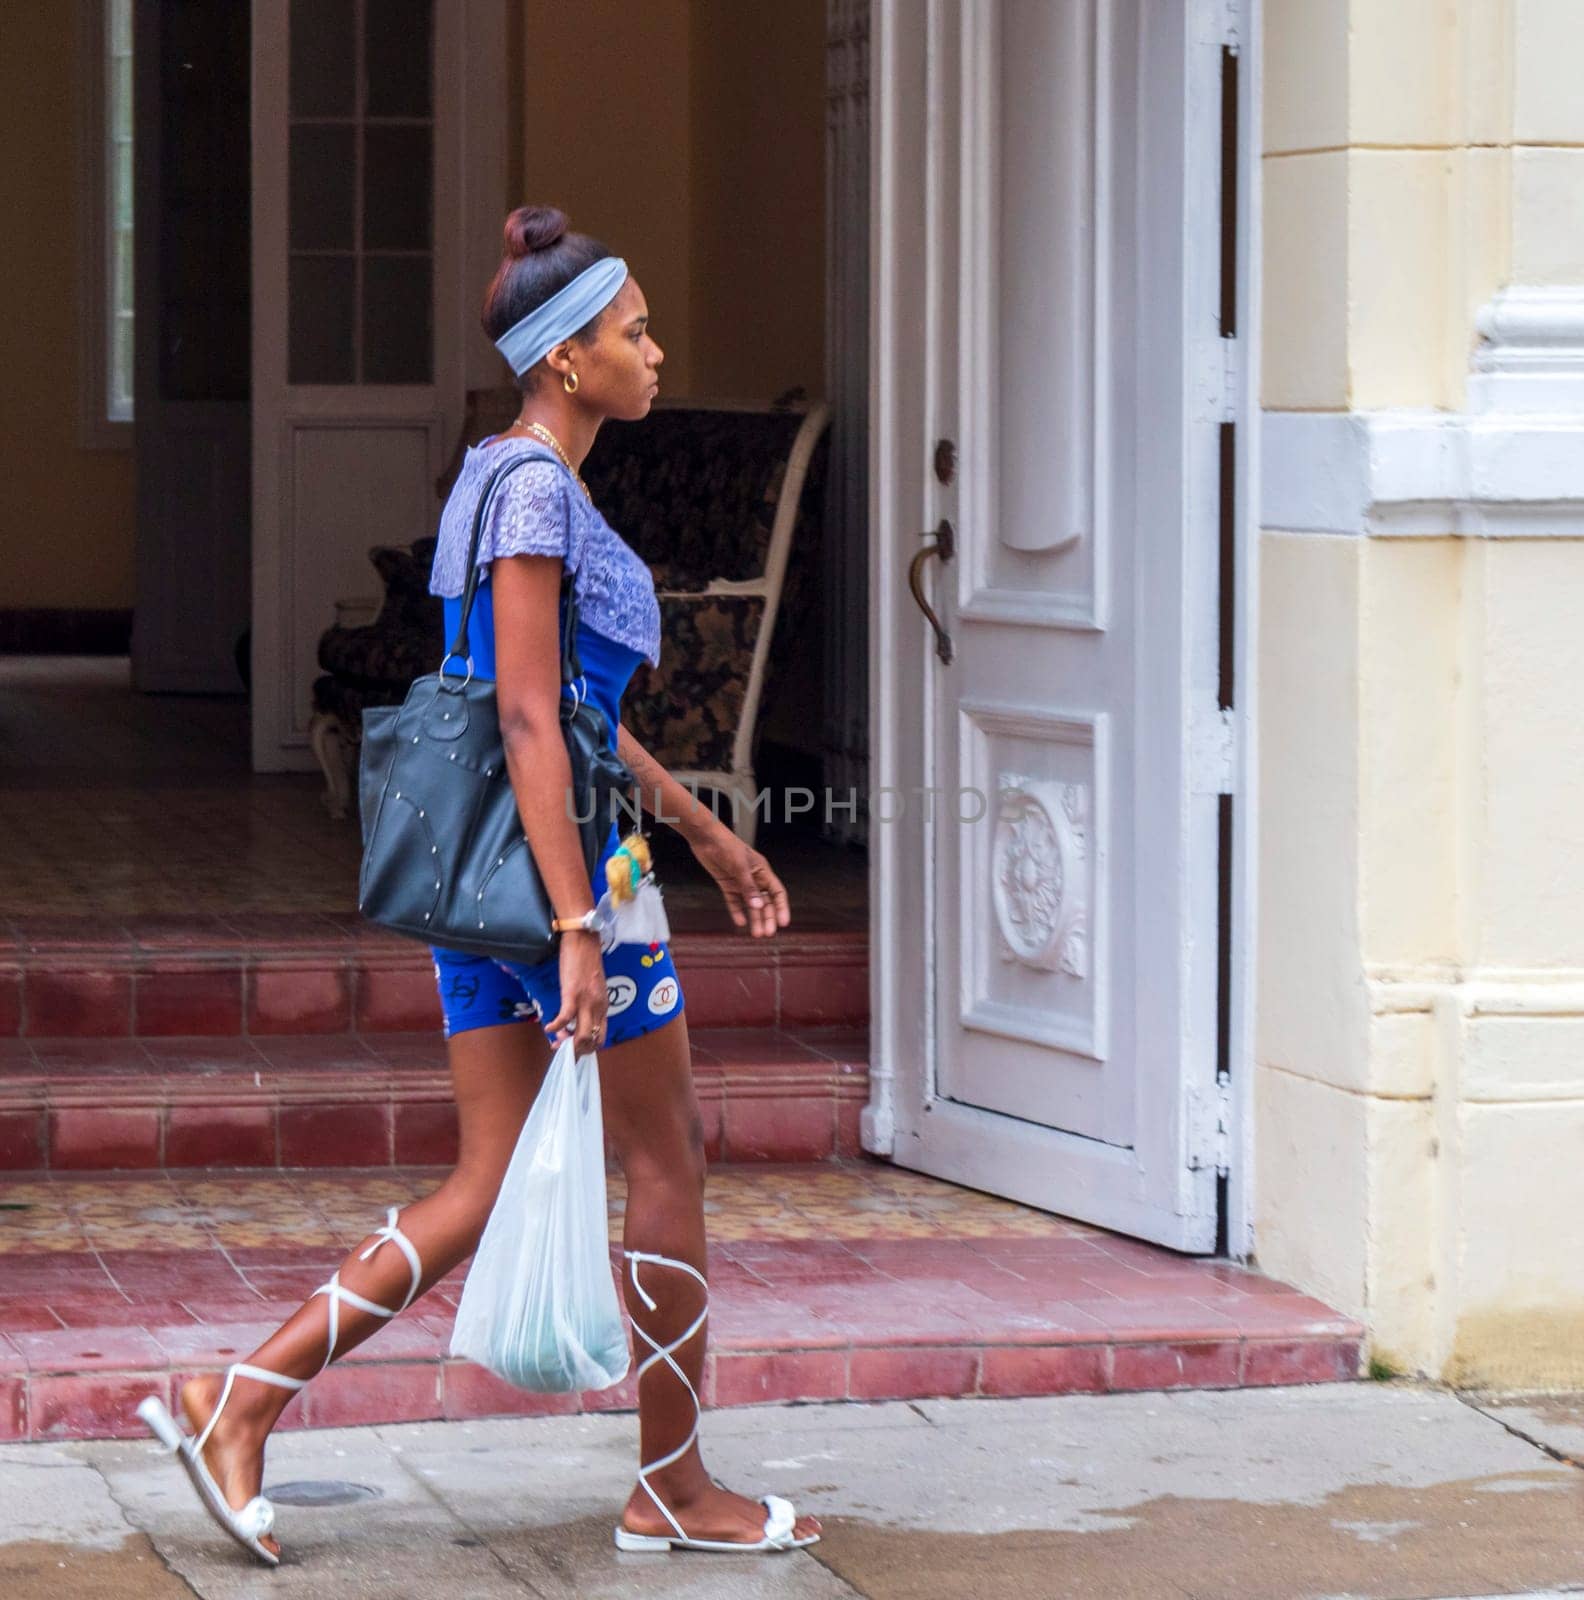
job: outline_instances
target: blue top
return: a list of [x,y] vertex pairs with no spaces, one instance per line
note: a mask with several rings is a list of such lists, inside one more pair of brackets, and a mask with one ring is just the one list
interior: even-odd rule
[[[577,646],[586,698],[604,713],[609,727],[608,748],[616,748],[621,699],[639,662],[644,659],[640,653],[594,629],[579,616]],[[476,592],[469,623],[468,645],[475,678],[493,680],[496,675],[492,594],[489,586],[481,584]],[[445,642],[440,648],[447,649],[460,623],[461,597],[448,597],[443,601]],[[460,678],[466,675],[467,663],[453,656],[445,663],[446,674]],[[565,607],[560,607],[560,627],[565,630]],[[573,691],[567,686],[562,692],[571,699]]]
[[[640,660],[659,664],[660,614],[651,570],[604,519],[564,465],[539,440],[530,437],[469,447],[442,513],[428,590],[444,598],[444,651],[459,627],[468,543],[479,496],[489,475],[508,454],[539,457],[507,474],[496,489],[481,529],[477,565],[482,569],[469,622],[468,648],[476,678],[496,678],[493,605],[488,565],[497,557],[521,553],[558,555],[574,569],[573,587],[579,604],[578,651],[587,698],[606,715],[609,748],[616,749],[621,699]],[[619,847],[619,819],[614,819],[593,876],[597,893],[603,887],[603,864]],[[449,676],[465,677],[467,662],[452,657],[442,667]]]
[[521,437],[469,447],[442,512],[428,592],[446,598],[459,597],[464,589],[467,548],[478,500],[489,475],[506,459],[521,456],[534,458],[507,474],[498,484],[481,528],[477,562],[481,568],[480,599],[487,593],[490,562],[500,555],[553,554],[573,569],[581,620],[658,666],[660,658],[660,613],[653,575],[645,562],[604,519],[564,465],[537,438]]

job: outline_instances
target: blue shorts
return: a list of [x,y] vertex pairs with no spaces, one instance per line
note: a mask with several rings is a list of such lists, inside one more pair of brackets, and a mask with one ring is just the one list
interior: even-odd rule
[[[561,1002],[558,956],[532,966],[431,947],[443,1015],[443,1036],[448,1039],[461,1031],[506,1023],[536,1021],[546,1024],[559,1013]],[[667,944],[618,943],[601,955],[609,989],[604,1045],[612,1046],[661,1027],[684,1010],[680,982]]]

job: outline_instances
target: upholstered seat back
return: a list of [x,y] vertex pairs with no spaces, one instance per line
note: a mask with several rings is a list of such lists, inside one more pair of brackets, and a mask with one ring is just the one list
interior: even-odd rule
[[368,557],[386,587],[381,608],[372,624],[350,627],[332,626],[319,637],[317,657],[325,672],[344,678],[363,690],[382,691],[391,699],[370,703],[393,703],[401,698],[413,678],[438,668],[441,648],[436,646],[443,623],[443,602],[428,593],[428,580],[437,540],[431,535],[406,546],[373,546]]
[[[700,595],[714,579],[737,583],[765,579],[770,543],[793,446],[807,419],[805,409],[742,409],[702,405],[657,406],[640,422],[605,421],[581,470],[592,497],[613,527],[652,569],[661,596],[662,660],[658,670],[640,662],[623,703],[623,720],[664,765],[675,770],[726,772],[743,764],[737,745],[767,601],[765,592]],[[318,642],[323,675],[313,685],[314,709],[355,726],[363,707],[400,702],[413,677],[438,667],[442,607],[426,588],[435,540],[427,537],[407,549],[377,546],[369,555],[388,591],[377,620],[361,628],[330,628]],[[816,593],[829,436],[821,427],[802,482],[773,632],[787,646],[768,657],[760,697],[774,694],[777,670],[808,670],[811,614]],[[445,498],[467,448],[511,425],[522,398],[514,388],[470,393],[466,422],[436,492]],[[761,724],[755,710],[749,732],[749,761]]]
[[800,412],[736,411],[712,408],[657,408],[641,422],[604,422],[582,469],[597,506],[615,529],[652,568],[662,588],[698,590],[717,577],[734,581],[762,577],[787,459],[804,417]]

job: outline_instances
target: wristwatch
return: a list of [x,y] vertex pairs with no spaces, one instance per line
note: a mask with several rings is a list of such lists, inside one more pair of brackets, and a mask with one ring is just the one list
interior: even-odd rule
[[597,909],[592,907],[579,916],[565,917],[553,917],[551,923],[552,931],[561,932],[577,930],[598,931],[599,923]]

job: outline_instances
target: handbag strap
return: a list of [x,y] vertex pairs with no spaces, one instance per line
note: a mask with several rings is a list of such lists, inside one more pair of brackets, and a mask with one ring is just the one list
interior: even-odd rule
[[[466,574],[457,633],[441,665],[452,657],[468,660],[469,622],[480,579],[477,556],[484,521],[491,498],[501,481],[519,467],[531,461],[545,460],[561,466],[559,459],[547,449],[534,449],[514,456],[493,470],[480,495],[472,523],[466,562]],[[564,566],[561,579],[560,598],[565,605],[566,619],[561,645],[562,686],[570,684],[583,674],[576,642],[579,613],[573,582],[576,570]],[[569,554],[572,533],[569,526]]]

